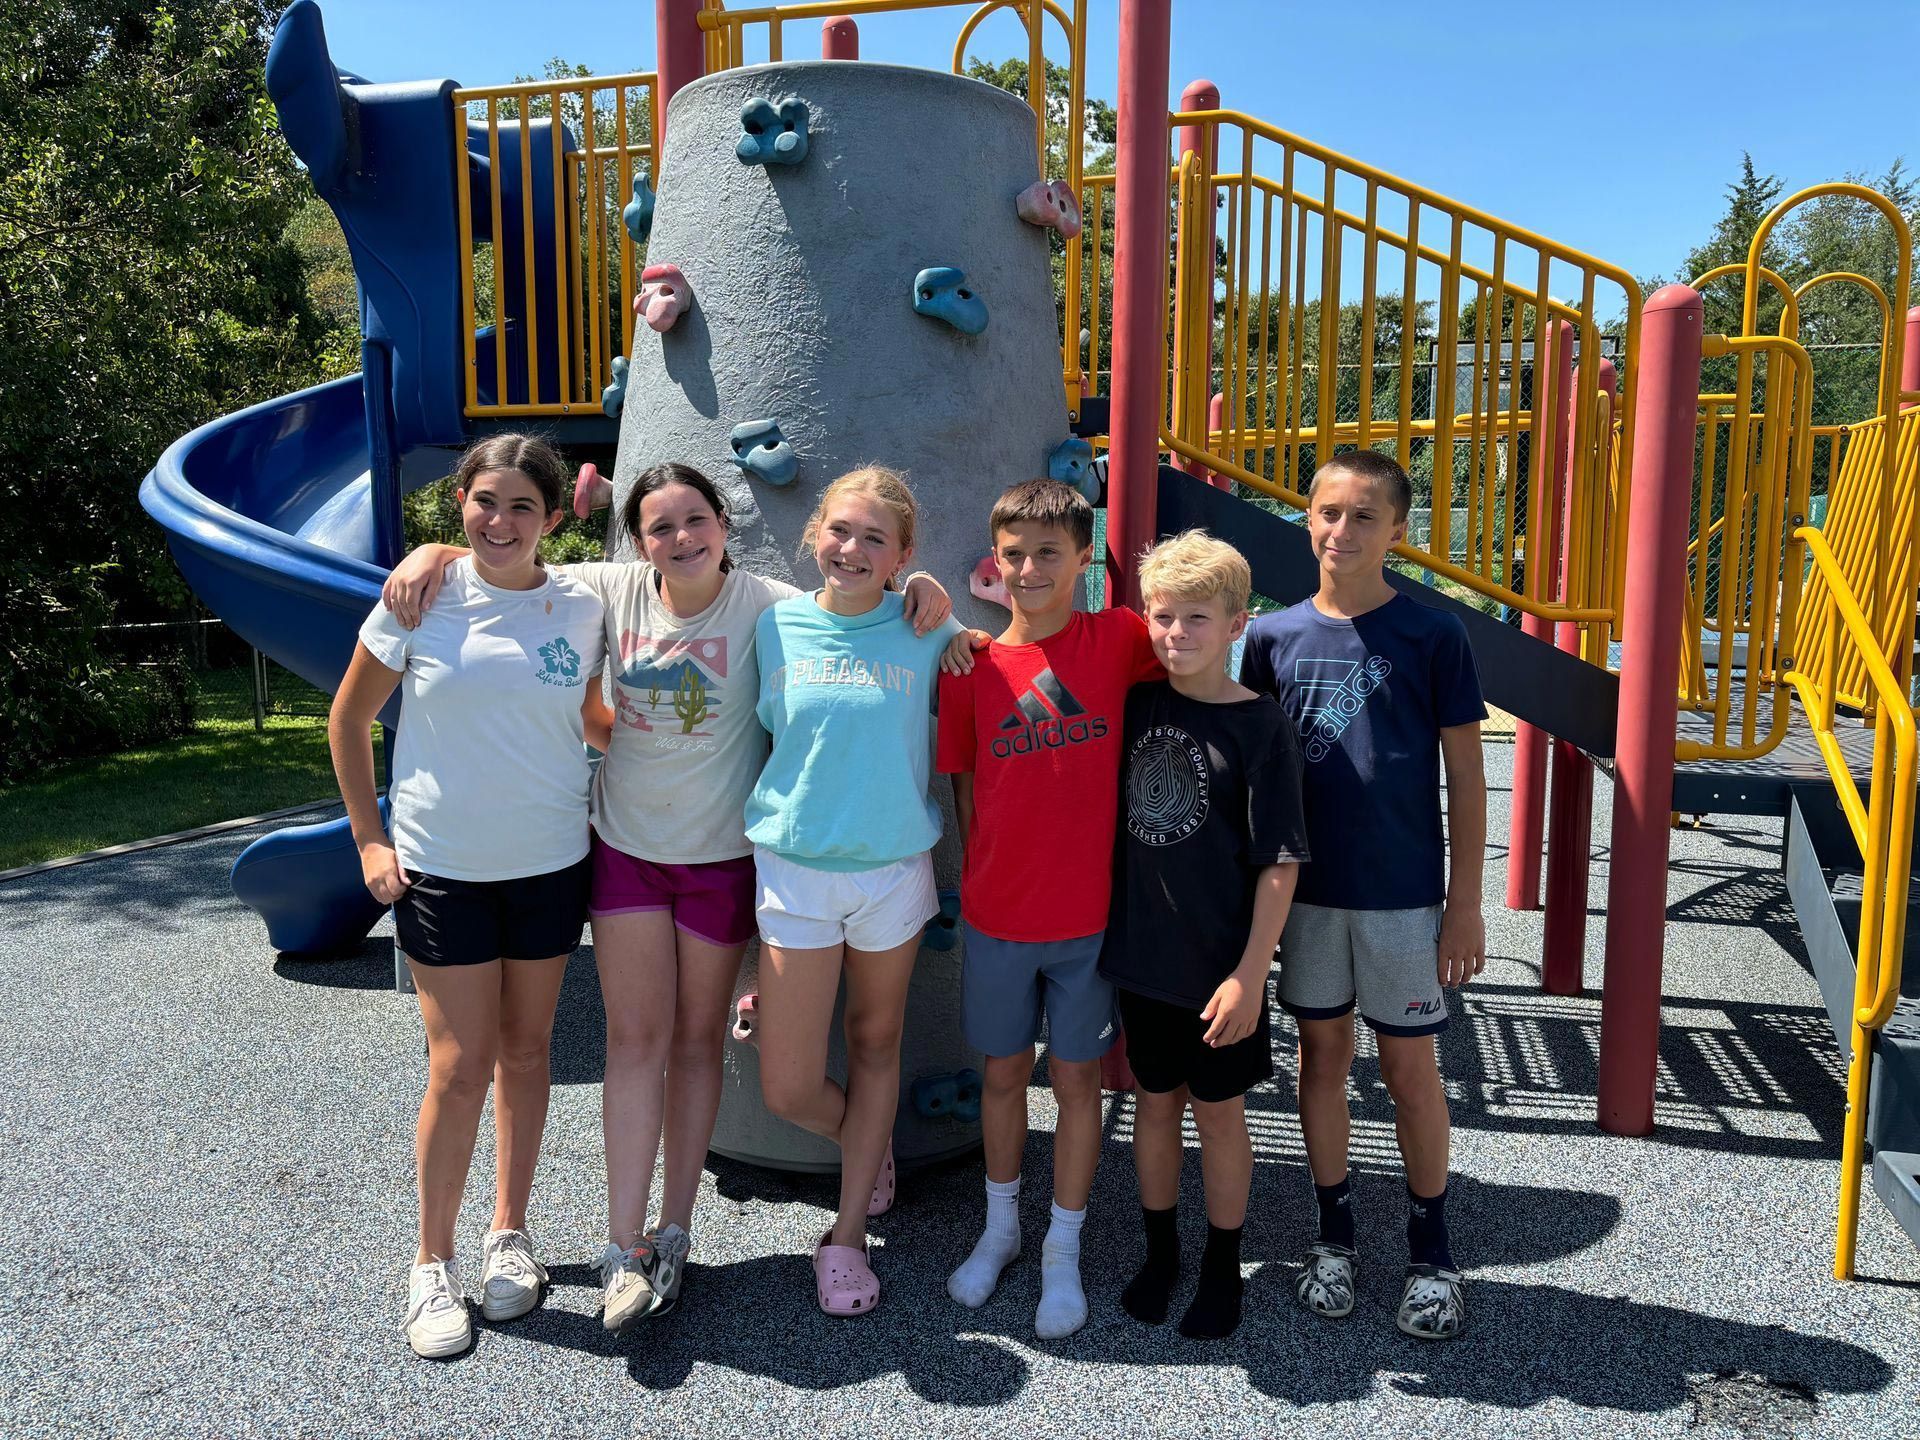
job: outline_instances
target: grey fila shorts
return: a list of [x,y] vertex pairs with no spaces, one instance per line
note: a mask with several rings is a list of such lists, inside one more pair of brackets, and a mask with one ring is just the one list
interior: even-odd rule
[[1437,946],[1442,906],[1392,910],[1351,910],[1296,903],[1291,907],[1279,948],[1280,968],[1277,992],[1282,1007],[1298,1019],[1337,1019],[1355,1008],[1376,1033],[1397,1036],[1434,1035],[1448,1024],[1447,1006],[1437,972]]

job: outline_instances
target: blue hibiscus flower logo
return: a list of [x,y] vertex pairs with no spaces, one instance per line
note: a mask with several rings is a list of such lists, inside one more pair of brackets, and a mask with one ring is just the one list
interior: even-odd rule
[[582,658],[564,637],[558,637],[538,648],[538,653],[546,668],[538,676],[544,683],[566,687],[576,686],[581,682],[580,675]]

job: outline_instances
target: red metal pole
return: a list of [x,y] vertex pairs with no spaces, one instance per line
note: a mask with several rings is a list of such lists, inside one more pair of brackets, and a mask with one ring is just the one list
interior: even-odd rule
[[[1516,726],[1510,811],[1506,905],[1513,910],[1539,910],[1547,771],[1547,734],[1524,721]],[[1551,497],[1563,477],[1568,446],[1567,414],[1561,412],[1553,418],[1551,450],[1536,462],[1528,506],[1526,563],[1529,593],[1544,599],[1554,595],[1558,534],[1553,522]],[[1553,394],[1566,396],[1572,367],[1570,323],[1563,321],[1546,328],[1544,343],[1536,340],[1534,394],[1538,405],[1546,377],[1553,376]],[[1526,613],[1522,619],[1522,632],[1549,645],[1553,643],[1553,626],[1547,619]]]
[[[1593,766],[1591,759],[1571,742],[1557,738],[1551,744],[1551,789],[1547,828],[1547,855],[1542,987],[1547,994],[1574,995],[1582,991],[1591,849]],[[1572,533],[1574,488],[1579,467],[1577,457],[1564,468],[1560,558],[1560,594],[1575,601],[1571,583],[1572,554],[1582,538]],[[1560,622],[1555,628],[1555,648],[1577,656],[1580,649],[1580,627],[1572,622]],[[1576,432],[1579,380],[1577,370],[1566,394],[1565,424],[1568,435]],[[1597,366],[1597,386],[1610,397],[1616,393],[1617,377],[1613,363],[1602,357]],[[1588,441],[1604,458],[1610,437],[1591,436]],[[1588,517],[1588,524],[1601,524],[1596,505]],[[1605,484],[1604,469],[1597,479]]]
[[[698,23],[704,0],[654,0],[656,16],[656,113],[654,119],[654,154],[663,156],[668,103],[681,87],[704,75],[704,37]],[[656,185],[658,181],[658,165],[656,161]]]
[[1907,312],[1900,385],[1903,391],[1920,391],[1920,306],[1915,306]]
[[1107,584],[1109,604],[1138,605],[1135,558],[1154,538],[1167,289],[1168,182],[1166,89],[1170,49],[1170,0],[1121,0],[1119,14],[1112,338],[1112,399],[1110,415]]
[[[1176,162],[1189,153],[1201,154],[1203,144],[1209,175],[1218,167],[1218,131],[1214,126],[1182,125],[1177,130],[1175,149]],[[1181,112],[1216,110],[1220,105],[1219,89],[1213,82],[1202,78],[1189,82],[1182,92],[1179,107]],[[1206,323],[1203,342],[1207,352],[1203,383],[1210,384],[1214,311],[1213,291],[1210,284],[1206,292]],[[1210,198],[1205,207],[1207,219],[1206,251],[1208,273],[1212,273],[1217,237],[1217,212]],[[1170,458],[1173,465],[1216,486],[1220,481],[1200,462],[1175,454]],[[1183,340],[1187,334],[1181,293],[1177,285],[1174,294],[1175,308],[1173,334]],[[1209,409],[1210,425],[1218,429]]]
[[1645,301],[1636,386],[1637,423],[1631,467],[1633,493],[1628,524],[1625,587],[1634,598],[1623,625],[1599,1072],[1598,1124],[1611,1134],[1640,1135],[1651,1133],[1658,1050],[1680,644],[1684,612],[1703,317],[1702,298],[1688,286],[1668,285]]
[[[1208,423],[1210,435],[1224,432],[1226,425],[1226,398],[1223,392],[1215,392],[1210,398],[1208,410]],[[1213,488],[1231,491],[1234,481],[1210,468],[1205,468],[1204,477]]]
[[852,17],[842,15],[828,18],[822,22],[822,58],[826,60],[858,61],[859,57],[859,41],[857,25]]

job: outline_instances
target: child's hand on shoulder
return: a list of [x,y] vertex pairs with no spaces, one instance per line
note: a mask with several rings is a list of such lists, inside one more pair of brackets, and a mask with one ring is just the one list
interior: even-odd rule
[[904,607],[903,616],[912,626],[916,635],[924,635],[945,622],[952,610],[951,598],[939,582],[923,571],[910,576],[903,590]]
[[1478,905],[1450,903],[1444,908],[1437,945],[1437,974],[1442,986],[1451,988],[1461,986],[1484,971],[1486,935],[1483,915]]
[[1228,1046],[1246,1038],[1254,1032],[1265,997],[1265,984],[1247,984],[1236,972],[1221,983],[1200,1013],[1202,1019],[1211,1022],[1203,1036],[1204,1043],[1215,1048]]
[[957,676],[970,673],[974,667],[973,652],[985,649],[991,642],[992,637],[982,630],[966,628],[954,636],[945,649],[938,665],[943,672]]
[[462,551],[447,552],[448,547],[423,545],[402,559],[389,575],[382,588],[381,601],[404,629],[416,629],[440,591],[448,568]]

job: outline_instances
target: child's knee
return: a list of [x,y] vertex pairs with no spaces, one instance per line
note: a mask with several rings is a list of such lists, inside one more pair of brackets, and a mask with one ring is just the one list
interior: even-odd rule
[[1215,1102],[1192,1101],[1192,1105],[1195,1127],[1203,1146],[1244,1145],[1248,1140],[1243,1100],[1237,1097],[1231,1101]]
[[1063,1105],[1084,1105],[1091,1101],[1097,1103],[1101,1088],[1099,1060],[1081,1061],[1066,1061],[1050,1056],[1048,1067],[1049,1083],[1059,1103]]
[[1163,1125],[1170,1123],[1178,1127],[1188,1102],[1187,1092],[1184,1086],[1171,1091],[1159,1092],[1135,1089],[1136,1123]]
[[1300,1082],[1303,1087],[1345,1086],[1355,1056],[1355,1041],[1350,1016],[1338,1020],[1301,1022],[1300,1027]]
[[984,1064],[984,1088],[989,1094],[1004,1098],[1016,1092],[1024,1094],[1031,1076],[1034,1060],[1034,1052],[1030,1049],[1013,1056],[986,1056]]
[[1396,1106],[1414,1107],[1438,1101],[1444,1102],[1444,1091],[1439,1074],[1432,1036],[1398,1037],[1382,1035],[1379,1039],[1379,1056],[1382,1079]]

